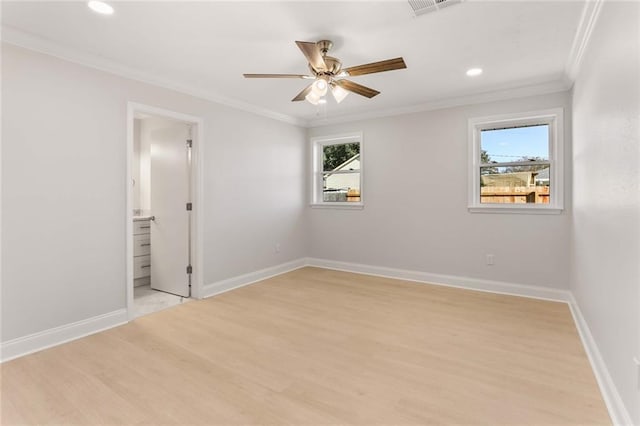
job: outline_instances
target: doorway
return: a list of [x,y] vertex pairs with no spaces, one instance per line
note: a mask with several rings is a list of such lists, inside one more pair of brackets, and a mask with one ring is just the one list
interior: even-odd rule
[[128,103],[127,180],[127,251],[127,311],[129,320],[188,301],[199,296],[201,285],[201,241],[199,237],[201,186],[199,160],[201,156],[202,122],[200,118],[140,104]]

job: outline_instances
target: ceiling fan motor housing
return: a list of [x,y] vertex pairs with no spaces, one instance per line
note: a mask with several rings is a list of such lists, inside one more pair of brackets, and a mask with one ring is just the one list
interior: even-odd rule
[[330,76],[334,76],[338,74],[341,70],[342,64],[340,60],[334,57],[328,56],[323,56],[324,62],[326,66],[326,70],[318,70],[314,69],[310,64],[309,67],[313,74],[317,76],[325,75]]
[[313,74],[318,77],[325,76],[332,77],[338,74],[341,70],[342,65],[341,61],[334,57],[327,56],[327,52],[333,47],[333,42],[329,40],[321,40],[316,42],[316,46],[321,53],[325,65],[325,69],[316,69],[309,63],[309,67]]

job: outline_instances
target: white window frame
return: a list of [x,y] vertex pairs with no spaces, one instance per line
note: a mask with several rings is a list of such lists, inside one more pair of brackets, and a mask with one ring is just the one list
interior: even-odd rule
[[[469,119],[469,156],[468,169],[469,173],[468,204],[468,210],[472,213],[513,213],[536,214],[559,214],[563,211],[564,193],[564,162],[563,158],[564,146],[564,117],[562,108],[555,108],[546,110],[475,118]],[[550,204],[493,204],[480,202],[480,172],[482,166],[500,166],[500,164],[481,164],[481,131],[488,129],[538,125],[549,124],[549,132],[550,196]],[[508,167],[511,163],[505,163]]]
[[[311,141],[312,172],[311,183],[311,208],[352,209],[364,209],[364,194],[363,187],[364,177],[363,132],[352,132],[343,134],[313,137]],[[323,149],[325,146],[351,143],[358,142],[360,146],[360,170],[352,173],[360,173],[360,202],[327,202],[323,201]]]

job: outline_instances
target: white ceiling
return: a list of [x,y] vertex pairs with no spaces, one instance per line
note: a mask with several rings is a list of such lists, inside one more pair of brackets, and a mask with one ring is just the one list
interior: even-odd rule
[[[350,78],[383,93],[371,100],[352,94],[338,106],[331,98],[324,113],[327,119],[373,114],[437,103],[449,99],[526,86],[553,87],[566,83],[565,69],[585,3],[581,1],[469,1],[415,18],[407,1],[330,1],[248,2],[244,1],[214,2],[111,2],[115,9],[114,16],[101,16],[89,10],[84,2],[2,2],[3,39],[19,44],[39,46],[40,50],[57,50],[59,56],[66,56],[107,69],[124,70],[130,75],[258,111],[271,111],[301,123],[319,119],[318,108],[306,103],[289,101],[309,82],[295,79],[243,79],[242,73],[307,73],[306,59],[294,44],[294,40],[311,41],[327,38],[335,42],[330,54],[341,59],[345,67],[402,56],[408,69]],[[465,72],[469,67],[482,67],[485,74],[475,78],[466,77]]]

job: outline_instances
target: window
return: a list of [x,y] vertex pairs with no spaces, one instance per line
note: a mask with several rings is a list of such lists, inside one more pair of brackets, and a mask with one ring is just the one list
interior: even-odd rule
[[563,109],[552,110],[496,117],[478,118],[469,120],[470,153],[469,208],[471,212],[534,213],[560,213],[563,207]]
[[362,132],[342,135],[312,138],[313,156],[313,182],[312,207],[362,208],[362,157]]

